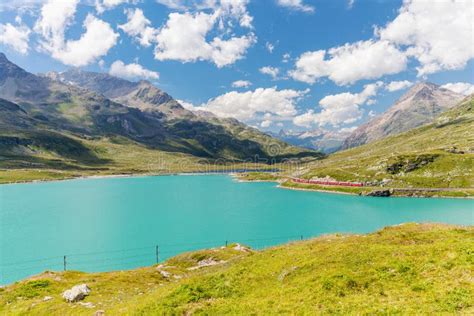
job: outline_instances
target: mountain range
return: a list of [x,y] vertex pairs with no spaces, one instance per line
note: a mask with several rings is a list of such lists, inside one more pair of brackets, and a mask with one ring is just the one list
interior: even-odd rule
[[36,75],[28,72],[8,60],[4,54],[0,53],[0,154],[8,159],[13,157],[33,155],[35,151],[52,151],[54,155],[74,157],[84,155],[93,156],[91,149],[84,147],[83,140],[105,138],[122,138],[148,149],[212,159],[243,160],[255,157],[277,160],[296,157],[321,157],[320,153],[292,146],[233,119],[223,119],[200,113],[194,113],[184,108],[168,94],[147,81],[132,82],[106,74],[82,71],[75,68],[62,73],[51,72],[43,75]]
[[332,131],[321,129],[317,129],[305,131],[290,131],[282,129],[277,133],[270,132],[270,135],[293,145],[305,148],[316,150],[328,154],[339,151],[345,139],[350,135],[351,131],[343,130],[332,130]]
[[395,135],[409,130],[431,122],[441,113],[451,108],[460,102],[465,96],[431,83],[423,82],[415,85],[394,104],[387,111],[355,129],[349,137],[343,142],[342,149],[351,148],[375,141],[391,135]]

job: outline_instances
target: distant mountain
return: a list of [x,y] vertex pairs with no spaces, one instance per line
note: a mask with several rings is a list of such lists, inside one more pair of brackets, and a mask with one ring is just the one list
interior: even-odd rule
[[[40,76],[29,73],[8,60],[5,55],[0,53],[0,98],[4,99],[0,111],[0,134],[18,133],[30,138],[32,132],[71,133],[80,137],[106,137],[115,135],[127,138],[151,148],[171,152],[179,152],[205,158],[244,159],[255,157],[282,159],[288,157],[319,156],[318,153],[288,145],[244,124],[234,120],[203,117],[185,109],[170,96],[146,81],[132,82],[105,74],[85,72],[76,69],[61,73],[50,73]],[[15,120],[25,124],[14,124]]]
[[274,137],[293,145],[306,148],[320,151],[328,154],[339,150],[343,143],[346,138],[350,135],[351,131],[330,131],[319,129],[311,130],[302,132],[298,132],[286,131],[282,129],[277,133],[269,133]]
[[414,86],[404,95],[390,108],[384,113],[357,128],[344,142],[342,148],[345,149],[358,146],[378,140],[387,136],[401,133],[430,122],[441,113],[451,108],[465,97],[462,95],[432,83],[419,83]]

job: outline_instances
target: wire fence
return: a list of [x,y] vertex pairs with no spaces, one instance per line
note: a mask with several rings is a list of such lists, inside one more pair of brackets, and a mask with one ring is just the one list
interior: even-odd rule
[[5,257],[0,264],[0,284],[7,284],[44,271],[63,271],[72,270],[92,272],[111,271],[116,270],[129,269],[157,264],[179,254],[200,249],[212,248],[226,246],[237,242],[249,246],[254,249],[258,250],[284,243],[304,239],[303,235],[286,236],[246,239],[240,239],[237,241],[228,240],[181,243],[164,243],[142,247],[101,251],[95,251],[80,253],[73,253],[54,256],[9,262]]

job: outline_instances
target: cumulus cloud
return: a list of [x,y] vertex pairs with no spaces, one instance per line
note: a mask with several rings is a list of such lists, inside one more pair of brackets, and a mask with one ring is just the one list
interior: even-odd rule
[[183,0],[156,0],[156,2],[165,6],[171,9],[180,10],[184,10],[187,8]]
[[413,85],[414,84],[410,81],[406,80],[402,81],[393,81],[386,85],[385,89],[388,91],[392,92],[404,89],[409,87]]
[[[241,92],[233,91],[224,94],[212,99],[198,107],[192,108],[195,110],[203,110],[211,112],[220,117],[231,117],[245,122],[271,120],[271,121],[290,120],[297,112],[296,107],[296,103],[308,93],[308,90],[301,91],[289,89],[278,90],[275,86],[271,88],[258,88],[252,91]],[[268,122],[263,125],[270,124]]]
[[472,35],[472,24],[474,20],[474,12],[471,1],[442,1],[406,0],[399,11],[399,15],[384,27],[376,27],[374,33],[375,37],[369,40],[352,43],[326,50],[304,52],[296,61],[295,69],[288,73],[296,80],[312,84],[322,77],[327,77],[339,85],[351,84],[362,79],[376,79],[389,74],[395,74],[405,70],[409,59],[416,59],[419,64],[417,68],[419,77],[442,70],[462,69],[470,59],[474,58],[474,39]]
[[[351,84],[362,79],[375,79],[387,74],[395,74],[405,69],[407,65],[407,59],[404,53],[400,51],[393,45],[387,41],[379,41],[367,40],[332,48],[328,52],[321,50],[303,53],[296,61],[296,68],[288,73],[295,80],[313,84],[318,78],[327,77],[339,85]],[[329,58],[325,58],[327,54]]]
[[100,14],[107,10],[111,9],[119,5],[124,3],[128,3],[128,0],[96,0],[95,2],[95,6],[98,13]]
[[276,79],[279,74],[279,69],[275,67],[267,66],[266,66],[259,69],[260,73],[264,74],[269,75],[274,79]]
[[44,51],[50,53],[52,57],[60,61],[65,64],[75,66],[84,66],[93,62],[100,57],[105,55],[117,42],[118,34],[114,32],[110,25],[90,14],[88,14],[83,24],[85,31],[78,40],[66,40],[64,35],[67,27],[72,23],[78,2],[77,0],[50,0],[41,8],[41,14],[35,25],[35,31],[43,37],[40,43],[40,48]]
[[232,87],[237,88],[246,88],[252,85],[253,84],[249,81],[245,80],[237,80],[232,83]]
[[303,0],[277,0],[277,4],[280,6],[293,10],[309,13],[313,13],[315,10],[314,6],[307,5],[303,3]]
[[29,38],[31,31],[27,26],[21,23],[21,20],[18,20],[18,25],[13,25],[10,23],[0,24],[0,44],[2,44],[9,47],[23,55],[28,53],[29,47]]
[[458,82],[454,83],[448,83],[440,87],[445,88],[458,93],[466,95],[470,95],[474,93],[474,84],[463,82]]
[[398,16],[384,28],[377,29],[376,32],[382,40],[386,40],[406,48],[407,55],[416,58],[419,62],[418,75],[422,76],[442,70],[462,69],[468,61],[474,57],[474,46],[473,29],[474,13],[472,1],[435,1],[413,0],[405,1],[399,12]]
[[83,24],[86,31],[81,36],[78,40],[67,40],[61,48],[55,48],[52,52],[52,57],[57,59],[65,64],[75,66],[84,66],[94,61],[98,58],[107,54],[107,53],[116,43],[118,36],[113,30],[109,24],[91,15],[88,15]]
[[109,73],[114,76],[130,79],[140,78],[145,79],[156,79],[160,78],[158,72],[152,71],[145,68],[138,63],[124,64],[121,60],[117,60],[112,64],[110,68]]
[[378,90],[383,86],[383,82],[379,81],[375,83],[365,85],[363,90],[358,93],[351,93],[347,92],[333,95],[327,95],[319,101],[319,105],[322,111],[316,113],[313,109],[301,115],[296,116],[293,120],[293,123],[300,126],[309,127],[315,124],[321,126],[330,125],[337,127],[343,124],[351,124],[361,118],[363,113],[360,106],[367,103],[370,98],[376,95]]
[[252,33],[239,37],[232,37],[227,39],[217,36],[209,42],[206,38],[208,34],[214,27],[220,15],[215,13],[209,14],[203,12],[191,13],[171,13],[165,26],[161,28],[156,38],[157,44],[155,51],[155,58],[159,60],[178,60],[184,62],[193,62],[199,60],[207,60],[215,63],[217,67],[221,67],[235,63],[238,60],[243,58],[247,50],[256,40],[256,36]]
[[127,23],[117,26],[130,36],[136,38],[141,45],[146,47],[150,46],[154,42],[156,42],[156,36],[158,32],[156,29],[151,26],[151,22],[144,15],[142,9],[138,9],[132,10],[130,9],[125,11],[128,19]]

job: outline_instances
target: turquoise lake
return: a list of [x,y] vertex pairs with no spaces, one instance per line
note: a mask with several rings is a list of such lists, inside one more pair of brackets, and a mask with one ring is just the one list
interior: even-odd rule
[[256,248],[260,248],[293,240],[337,232],[356,233],[372,232],[385,226],[408,222],[438,222],[468,225],[474,225],[474,200],[461,199],[377,198],[278,189],[275,183],[240,183],[226,175],[195,175],[191,176],[174,176],[84,179],[40,183],[0,185],[0,284],[7,284],[45,270],[63,270],[65,254],[67,270],[102,271],[127,269],[156,263],[156,246],[159,246],[159,261],[188,250],[224,245],[226,241],[244,243]]

